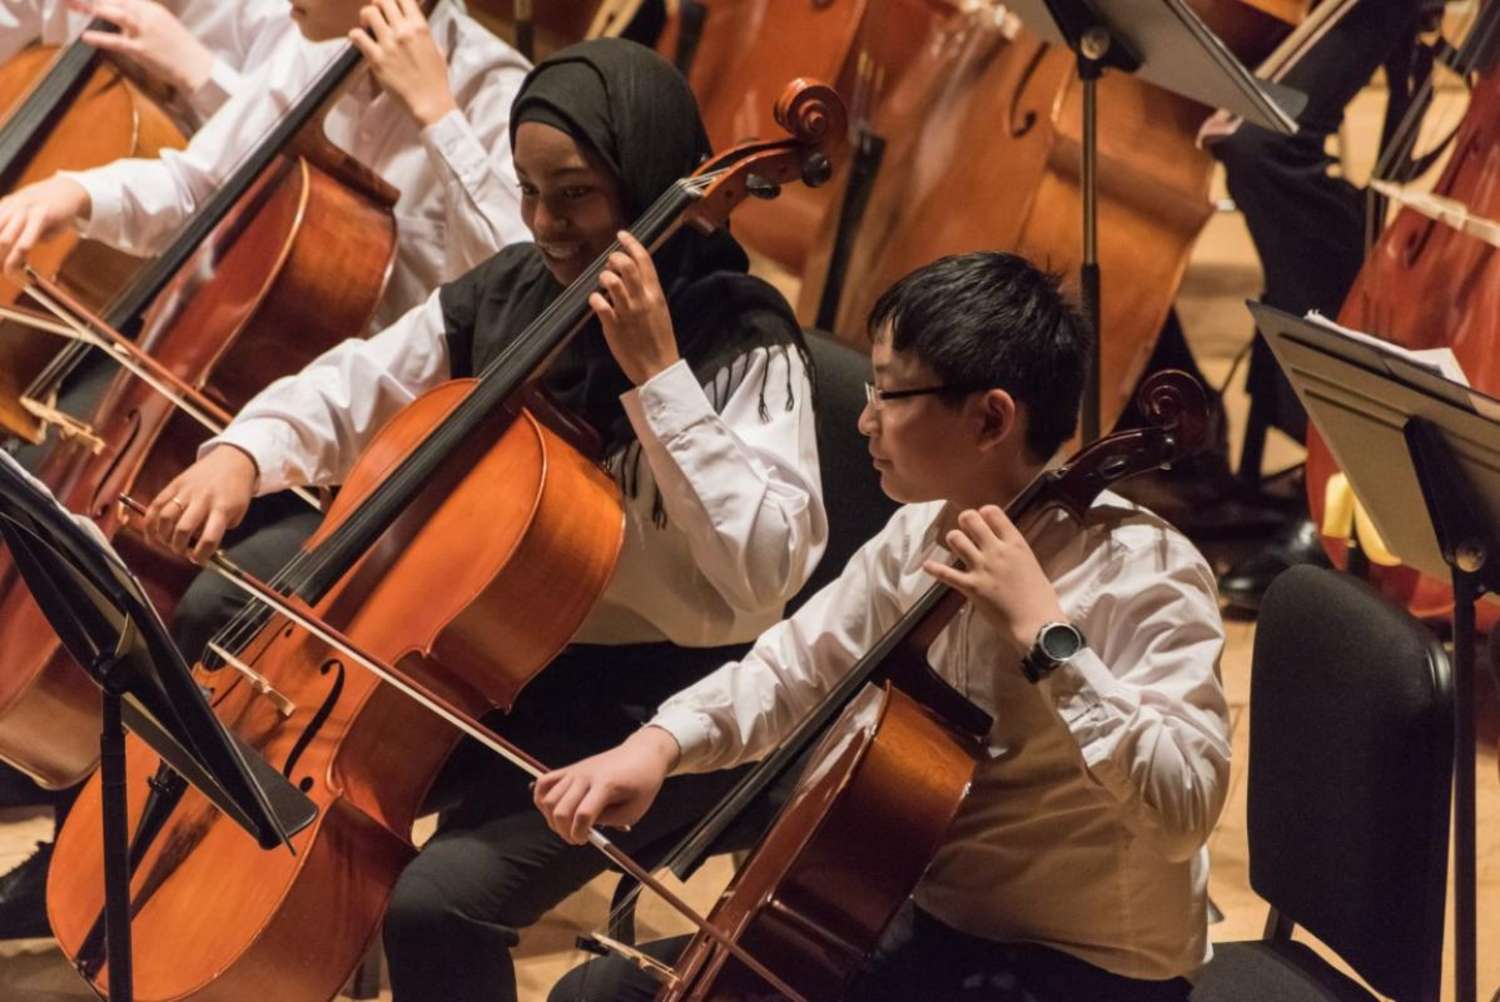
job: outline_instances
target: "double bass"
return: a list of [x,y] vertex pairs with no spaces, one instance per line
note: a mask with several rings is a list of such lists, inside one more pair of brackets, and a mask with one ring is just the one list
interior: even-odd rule
[[[435,388],[390,419],[352,469],[319,530],[272,584],[281,593],[470,718],[511,705],[523,686],[567,642],[611,576],[624,530],[615,480],[524,407],[528,385],[555,351],[586,324],[599,275],[616,243],[478,376]],[[153,799],[148,781],[158,763],[141,743],[129,743],[131,826],[145,834],[132,848],[138,999],[327,999],[338,990],[374,935],[396,876],[412,855],[411,827],[425,792],[456,740],[457,731],[360,667],[342,651],[264,605],[257,605],[221,633],[223,659],[254,672],[200,672],[220,720],[318,804],[319,818],[294,838],[296,854],[262,853],[198,793]],[[829,173],[828,152],[843,132],[842,111],[828,88],[800,82],[783,98],[781,119],[795,139],[733,148],[668,189],[630,229],[646,247],[657,248],[681,226],[713,227],[759,183],[821,182]],[[57,840],[48,885],[48,914],[61,947],[102,988],[106,971],[96,951],[102,860],[93,818],[101,796],[97,776],[85,788]]]
[[[825,324],[850,344],[864,344],[864,321],[880,291],[914,268],[943,255],[993,248],[1012,250],[1064,275],[1076,275],[1082,261],[1080,160],[1082,95],[1074,54],[989,11],[960,10],[936,27],[932,50],[951,53],[947,59],[929,58],[888,101],[888,116],[879,127],[889,138],[881,166],[856,229],[833,213],[824,217],[804,274],[797,312],[802,322]],[[1136,387],[1180,283],[1192,245],[1211,212],[1208,194],[1213,162],[1193,141],[1209,109],[1129,75],[1107,72],[1099,82],[1098,197],[1099,255],[1104,284],[1102,299],[1102,425],[1111,427]],[[1201,0],[1191,5],[1238,56],[1252,61],[1267,52],[1288,26],[1237,0]],[[830,280],[842,287],[835,303],[823,294]]]
[[[0,65],[0,106],[8,109],[0,134],[0,192],[9,192],[64,170],[82,170],[130,157],[154,158],[164,149],[182,147],[185,138],[170,116],[114,62],[80,39],[61,49],[33,46]],[[125,285],[142,265],[140,260],[95,241],[85,241],[70,227],[38,244],[29,257],[32,266],[50,278],[58,279],[90,306],[100,306]],[[57,339],[10,322],[0,322],[0,430],[39,443],[45,434],[48,401],[22,402],[30,384],[57,353]],[[0,305],[15,306],[23,293],[19,285],[7,277],[0,277]],[[109,24],[98,20],[89,27],[108,30]]]
[[[1450,347],[1474,387],[1492,394],[1500,392],[1500,248],[1410,207],[1401,208],[1370,250],[1337,318],[1339,323],[1412,349]],[[1470,214],[1500,220],[1500,66],[1496,66],[1500,20],[1493,5],[1488,5],[1472,28],[1459,55],[1459,68],[1474,75],[1468,108],[1453,138],[1450,157],[1432,189],[1432,195],[1465,206]],[[1434,580],[1404,565],[1385,566],[1371,562],[1367,577],[1382,593],[1424,620],[1447,619],[1453,608],[1451,582]],[[1308,504],[1314,521],[1322,525],[1330,480],[1339,470],[1320,434],[1309,426],[1306,474]],[[1348,565],[1347,541],[1324,534],[1323,546],[1337,566]],[[1491,630],[1500,618],[1500,610],[1490,603],[1478,605],[1479,629]]]
[[[164,253],[147,265],[106,311],[106,324],[116,329],[140,327],[135,341],[142,350],[225,411],[237,410],[271,380],[297,370],[325,349],[365,330],[384,290],[395,252],[394,190],[310,132],[309,125],[362,60],[352,47],[330,67],[193,217]],[[40,398],[62,394],[87,417],[85,433],[57,441],[39,465],[38,475],[70,510],[89,515],[140,573],[157,608],[168,612],[196,572],[190,563],[164,554],[124,527],[116,500],[122,493],[156,492],[191,459],[210,433],[151,385],[103,358],[76,343],[50,361],[29,391]],[[7,638],[0,682],[0,756],[49,787],[63,788],[81,781],[97,761],[98,693],[52,633],[6,555],[0,553],[0,624]],[[346,253],[326,254],[329,245],[346,248]],[[89,399],[102,382],[102,396]]]

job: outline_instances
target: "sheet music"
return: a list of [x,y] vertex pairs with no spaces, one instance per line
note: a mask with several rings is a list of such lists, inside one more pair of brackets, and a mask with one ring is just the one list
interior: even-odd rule
[[1338,324],[1314,310],[1307,313],[1304,320],[1390,355],[1397,356],[1426,371],[1468,389],[1468,399],[1475,412],[1491,420],[1500,421],[1500,400],[1473,388],[1455,353],[1448,347],[1414,350],[1373,336],[1364,332]]

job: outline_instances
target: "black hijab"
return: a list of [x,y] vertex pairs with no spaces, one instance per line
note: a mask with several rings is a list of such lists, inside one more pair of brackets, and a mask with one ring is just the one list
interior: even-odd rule
[[[616,176],[630,225],[677,179],[688,175],[711,153],[695,100],[684,78],[670,63],[645,46],[619,39],[596,39],[565,48],[537,65],[527,76],[511,109],[511,143],[522,121],[541,121],[588,145]],[[768,284],[745,273],[749,261],[738,243],[723,229],[707,236],[685,227],[654,255],[681,353],[717,409],[723,408],[747,367],[736,362],[758,347],[780,352],[795,347],[811,373],[802,334],[785,299]],[[563,292],[533,243],[512,244],[467,275],[444,287],[440,293],[454,376],[474,375]],[[551,364],[543,381],[554,401],[586,420],[599,432],[627,491],[632,494],[636,458],[619,453],[635,436],[618,398],[632,386],[613,358],[594,317]]]

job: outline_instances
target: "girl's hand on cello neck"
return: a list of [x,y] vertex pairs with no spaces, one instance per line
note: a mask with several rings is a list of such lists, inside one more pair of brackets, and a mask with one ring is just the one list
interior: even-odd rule
[[80,184],[66,177],[56,176],[20,188],[0,201],[0,255],[6,275],[18,275],[28,255],[38,244],[77,219],[86,219],[91,211],[91,201],[87,192]]
[[600,290],[590,295],[589,304],[600,319],[606,341],[618,364],[632,382],[640,386],[679,360],[676,339],[665,296],[650,254],[641,243],[628,232],[622,230],[616,236],[624,251],[612,252],[600,277]]
[[350,31],[348,37],[364,56],[379,84],[399,101],[422,127],[429,127],[458,107],[449,85],[447,62],[431,34],[429,24],[414,0],[376,0],[361,9],[359,17],[361,26]]
[[186,95],[194,94],[209,80],[215,60],[214,56],[182,23],[175,15],[154,0],[67,0],[68,6],[76,11],[110,22],[118,28],[117,32],[89,30],[82,33],[82,40],[98,49],[126,57],[152,77]]

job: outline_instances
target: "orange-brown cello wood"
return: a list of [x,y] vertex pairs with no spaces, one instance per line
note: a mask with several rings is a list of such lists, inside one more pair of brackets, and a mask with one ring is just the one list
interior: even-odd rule
[[[332,996],[358,963],[376,930],[394,879],[411,854],[410,830],[422,798],[457,737],[453,728],[300,630],[274,620],[241,656],[298,706],[287,720],[228,669],[205,675],[220,719],[305,791],[320,808],[319,820],[295,839],[300,855],[262,851],[190,790],[134,875],[135,996],[140,1000],[274,998],[288,1002],[319,1002]],[[511,704],[521,688],[569,639],[611,576],[623,533],[623,516],[613,480],[525,413],[494,415],[316,609],[365,651],[400,668],[474,715]],[[62,949],[73,957],[101,907],[99,846],[94,834],[98,776],[87,784],[77,809],[84,822],[65,827],[54,854],[48,913]],[[365,452],[308,548],[324,541],[428,432],[460,403],[473,383],[464,380],[440,387],[394,417]],[[137,794],[157,764],[149,750],[131,742],[130,787]],[[328,714],[289,769],[286,765],[321,709]],[[140,810],[139,795],[132,797],[132,825]]]
[[[1370,252],[1338,316],[1338,322],[1412,349],[1451,348],[1474,388],[1500,395],[1500,248],[1404,207],[1382,234]],[[1462,202],[1475,216],[1500,219],[1500,72],[1491,71],[1475,81],[1468,109],[1456,135],[1451,155],[1433,189],[1435,193]],[[1424,620],[1446,619],[1452,614],[1453,599],[1450,582],[1435,580],[1403,565],[1394,567],[1370,566],[1369,579],[1384,594]],[[1309,508],[1315,521],[1322,524],[1327,483],[1339,467],[1315,428],[1309,427],[1306,471]],[[1477,609],[1480,630],[1491,630],[1500,622],[1500,606],[1485,601]],[[1339,567],[1348,563],[1345,543],[1324,536],[1324,547]]]
[[[302,160],[284,159],[260,179],[160,295],[145,320],[138,344],[159,362],[233,412],[274,378],[296,371],[322,351],[366,327],[385,284],[394,250],[394,222],[385,208],[344,187]],[[97,456],[77,442],[59,442],[38,472],[69,509],[90,515],[141,576],[159,609],[167,614],[195,571],[189,564],[146,546],[133,532],[121,532],[120,494],[154,497],[192,458],[210,433],[147,384],[122,369],[110,385],[92,419],[107,446]],[[7,636],[0,682],[0,756],[54,789],[78,783],[97,760],[98,696],[45,621],[6,554],[0,552],[0,618]],[[357,248],[357,252],[329,255],[328,247]]]
[[[14,178],[14,188],[44,179],[61,170],[83,170],[126,157],[156,157],[161,150],[183,146],[184,137],[170,117],[110,62],[100,60],[72,105],[49,131]],[[36,246],[28,260],[41,273],[59,280],[86,304],[98,308],[126,283],[143,261],[94,241],[83,241],[73,229],[67,228]],[[0,322],[0,429],[37,442],[43,431],[36,418],[19,403],[29,384],[61,346],[57,337]],[[25,50],[0,67],[0,107],[13,108],[49,71],[57,50],[38,47]],[[21,296],[20,287],[8,277],[0,276],[0,302],[13,306]]]
[[[958,738],[901,690],[888,686],[883,690],[868,686],[831,729],[773,827],[710,914],[709,920],[740,940],[753,956],[775,958],[775,971],[812,1002],[831,1002],[843,998],[847,982],[868,959],[897,906],[910,894],[942,842],[967,793],[976,767],[975,746]],[[661,991],[657,1002],[744,1002],[765,997],[765,983],[700,933],[677,962],[682,981]]]
[[[888,146],[848,259],[834,332],[852,344],[865,344],[864,321],[879,294],[902,275],[940,256],[984,249],[1009,249],[1075,279],[1082,262],[1081,130],[1082,89],[1071,52],[1003,22],[986,11],[960,10],[938,25],[923,61],[910,69],[886,103]],[[1110,72],[1099,81],[1098,195],[1097,212],[1102,288],[1102,419],[1107,427],[1119,416],[1137,384],[1185,270],[1188,252],[1211,212],[1208,194],[1213,162],[1193,141],[1208,109],[1130,76]],[[1218,0],[1193,6],[1243,54],[1261,54],[1281,27],[1244,5]],[[809,255],[797,311],[804,324],[815,320],[840,219],[829,212]]]

